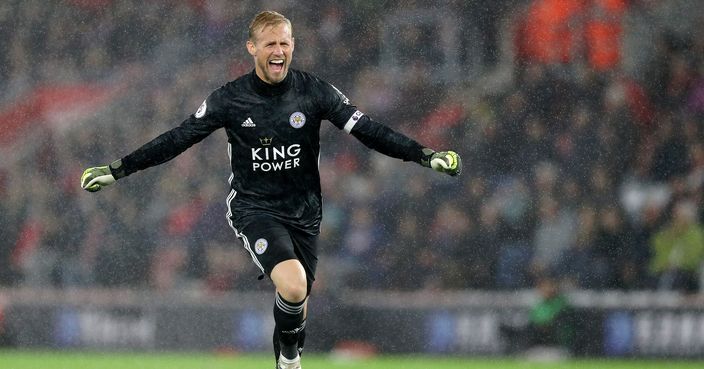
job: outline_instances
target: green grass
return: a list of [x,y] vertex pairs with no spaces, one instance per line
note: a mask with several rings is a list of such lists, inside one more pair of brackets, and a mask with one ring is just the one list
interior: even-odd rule
[[[0,351],[0,368],[5,369],[263,369],[271,369],[275,366],[270,355],[229,355],[183,354],[170,353],[158,354],[75,352]],[[334,359],[329,356],[319,355],[305,355],[303,362],[303,369],[390,369],[394,368],[403,369],[524,369],[648,369],[662,368],[675,369],[704,368],[704,362],[700,361],[626,360],[576,360],[550,363],[540,362],[528,362],[518,359],[492,359],[416,356],[382,356],[371,359],[349,360]]]

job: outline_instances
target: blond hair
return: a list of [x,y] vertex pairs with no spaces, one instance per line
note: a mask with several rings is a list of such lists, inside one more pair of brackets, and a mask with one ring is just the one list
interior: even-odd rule
[[254,41],[256,32],[270,26],[275,26],[279,24],[284,23],[288,25],[292,35],[293,33],[292,26],[290,20],[281,14],[277,12],[273,11],[262,11],[256,15],[250,24],[249,29],[249,41]]

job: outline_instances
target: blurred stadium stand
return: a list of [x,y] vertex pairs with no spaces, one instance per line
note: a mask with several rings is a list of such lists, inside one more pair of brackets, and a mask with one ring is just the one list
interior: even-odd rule
[[[200,293],[177,291],[155,295],[151,291],[118,289],[73,289],[65,290],[32,288],[3,291],[2,298],[13,302],[1,310],[6,316],[0,330],[3,345],[37,349],[48,348],[63,350],[136,350],[140,351],[189,350],[236,352],[259,352],[270,350],[272,322],[269,314],[271,296],[269,292],[243,292],[213,296],[204,291]],[[397,292],[368,291],[346,291],[345,300],[326,295],[311,300],[311,308],[317,312],[311,318],[306,349],[312,352],[363,349],[367,352],[468,355],[494,355],[514,353],[512,339],[504,335],[502,327],[520,326],[530,319],[531,309],[539,297],[530,291],[477,291]],[[574,291],[567,294],[575,314],[571,327],[575,333],[566,348],[570,355],[587,356],[671,358],[701,358],[704,350],[704,313],[701,309],[702,299],[692,299],[675,292]]]
[[[525,291],[543,274],[557,276],[566,289],[591,296],[614,296],[617,304],[627,304],[634,293],[672,293],[686,297],[700,294],[704,265],[704,10],[696,0],[494,0],[466,2],[444,1],[324,2],[288,1],[276,8],[292,19],[297,43],[293,67],[312,71],[341,88],[362,111],[434,148],[458,148],[467,165],[460,180],[443,178],[411,164],[390,168],[394,163],[328,126],[321,133],[322,154],[320,164],[325,205],[317,295],[334,295],[336,290],[457,291]],[[216,296],[267,289],[224,221],[228,166],[224,135],[216,133],[169,163],[135,175],[96,195],[79,190],[78,179],[83,168],[119,158],[189,116],[211,90],[253,68],[244,47],[248,20],[268,2],[255,0],[232,3],[222,0],[144,1],[14,1],[0,2],[0,192],[0,286],[7,288],[124,288],[188,294],[191,290]]]

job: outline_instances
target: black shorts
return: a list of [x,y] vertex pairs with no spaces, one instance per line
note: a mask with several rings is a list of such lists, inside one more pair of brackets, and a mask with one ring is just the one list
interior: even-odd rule
[[237,235],[243,243],[244,248],[250,253],[253,261],[261,271],[269,277],[274,266],[283,261],[291,259],[296,259],[300,261],[306,271],[308,293],[310,293],[315,276],[317,261],[317,242],[318,236],[309,234],[286,224],[271,216],[263,215],[252,215],[243,219],[241,226],[236,229]]

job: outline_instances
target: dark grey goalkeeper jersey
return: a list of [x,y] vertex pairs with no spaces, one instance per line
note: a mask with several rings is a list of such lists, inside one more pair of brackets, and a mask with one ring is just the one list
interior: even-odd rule
[[164,133],[122,159],[122,169],[126,175],[170,160],[217,129],[225,127],[232,172],[230,183],[232,190],[228,197],[229,217],[234,227],[242,229],[248,215],[267,214],[311,234],[318,234],[321,217],[321,193],[318,164],[320,148],[319,133],[322,120],[329,120],[338,128],[350,133],[367,146],[387,155],[407,161],[421,162],[423,147],[415,141],[372,120],[361,112],[335,87],[310,74],[291,69],[286,78],[277,85],[266,84],[252,72],[224,85],[209,95],[196,112],[176,127]]

